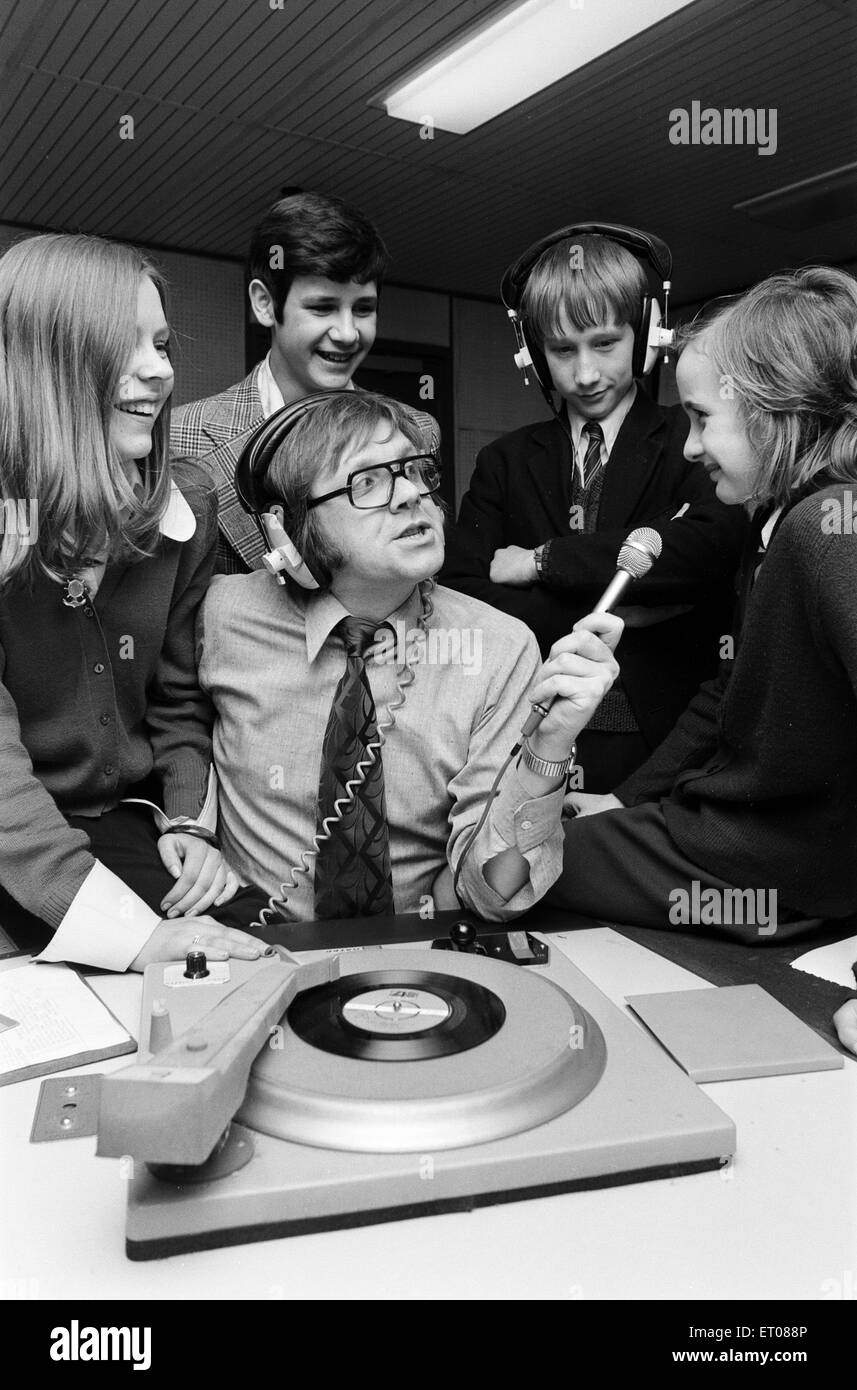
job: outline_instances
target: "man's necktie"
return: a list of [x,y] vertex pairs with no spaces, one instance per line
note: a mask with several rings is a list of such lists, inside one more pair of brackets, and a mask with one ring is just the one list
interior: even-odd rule
[[589,422],[584,427],[583,433],[588,434],[588,442],[583,462],[582,476],[584,493],[588,492],[595,478],[602,467],[601,448],[603,441],[603,432],[599,422]]
[[315,914],[317,919],[389,914],[394,912],[387,815],[380,747],[376,747],[374,761],[338,820],[334,809],[336,801],[348,797],[347,785],[356,779],[358,764],[366,764],[368,744],[378,742],[376,711],[365,668],[364,653],[374,640],[379,626],[376,622],[348,617],[338,625],[347,653],[346,668],[335,692],[323,743],[317,813],[317,833],[322,833],[325,818],[334,818],[328,838],[322,841],[315,863]]

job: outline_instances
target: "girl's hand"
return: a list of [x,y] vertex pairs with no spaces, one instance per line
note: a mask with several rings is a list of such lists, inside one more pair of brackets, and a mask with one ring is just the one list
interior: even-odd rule
[[143,971],[148,964],[159,961],[183,960],[190,951],[196,949],[203,951],[210,960],[222,961],[230,957],[248,960],[260,958],[267,950],[261,941],[237,929],[224,926],[208,916],[161,922],[154,930],[143,948],[129,966],[130,970]]
[[833,1022],[842,1045],[857,1055],[857,999],[850,999],[833,1015]]
[[177,833],[162,835],[158,841],[158,851],[165,868],[176,877],[176,882],[161,902],[161,909],[168,918],[197,915],[212,906],[219,906],[231,899],[239,885],[238,877],[228,867],[219,851],[199,837]]
[[621,620],[612,614],[590,614],[577,623],[572,633],[556,642],[537,676],[536,683],[527,695],[532,703],[546,703],[553,700],[548,713],[529,740],[531,751],[537,756],[549,761],[559,761],[568,755],[569,748],[591,717],[619,674],[619,666],[612,653],[624,629]]
[[614,809],[626,809],[614,794],[597,794],[574,790],[566,796],[564,804],[574,809],[577,817],[597,814],[604,811]]

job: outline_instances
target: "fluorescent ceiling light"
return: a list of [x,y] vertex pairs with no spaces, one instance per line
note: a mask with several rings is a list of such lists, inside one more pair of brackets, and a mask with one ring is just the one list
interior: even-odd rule
[[764,224],[789,230],[803,230],[854,215],[857,211],[857,163],[836,168],[810,178],[734,204],[733,208]]
[[689,4],[693,0],[528,0],[504,8],[499,15],[460,37],[400,83],[374,99],[373,103],[385,106],[388,115],[455,133],[467,133]]

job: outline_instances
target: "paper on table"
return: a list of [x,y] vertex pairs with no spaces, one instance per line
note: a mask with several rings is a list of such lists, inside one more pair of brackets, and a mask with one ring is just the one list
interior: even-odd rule
[[73,970],[62,964],[35,965],[31,963],[0,973],[0,1012],[16,1024],[0,1033],[0,1076],[20,1070],[44,1066],[92,1052],[103,1053],[132,1042],[130,1036],[93,992]]
[[857,936],[848,939],[813,949],[791,962],[793,967],[811,975],[854,989],[856,983],[852,967],[857,960]]

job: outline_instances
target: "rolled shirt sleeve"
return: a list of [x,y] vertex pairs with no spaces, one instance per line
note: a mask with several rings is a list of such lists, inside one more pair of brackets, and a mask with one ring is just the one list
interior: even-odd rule
[[[516,742],[529,709],[526,697],[541,663],[535,638],[521,627],[516,629],[520,643],[505,646],[503,660],[490,672],[483,715],[471,737],[467,761],[449,785],[453,802],[450,814],[449,865],[454,873],[463,854],[467,853],[457,890],[465,905],[488,919],[506,920],[530,908],[541,899],[560,874],[563,858],[563,836],[561,818],[565,790],[564,786],[535,798],[520,781],[515,762],[506,771],[485,823],[468,851],[467,843],[482,814],[491,783]],[[529,879],[506,901],[484,878],[485,865],[496,856],[511,848],[519,850],[529,866]]]

